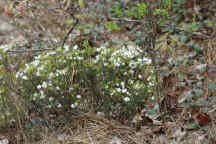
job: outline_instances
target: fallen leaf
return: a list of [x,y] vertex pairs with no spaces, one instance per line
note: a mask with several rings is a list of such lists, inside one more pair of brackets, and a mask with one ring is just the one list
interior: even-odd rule
[[200,112],[196,113],[193,117],[195,121],[196,121],[198,125],[202,127],[202,126],[206,126],[211,120],[210,116],[209,115],[204,113],[198,113]]

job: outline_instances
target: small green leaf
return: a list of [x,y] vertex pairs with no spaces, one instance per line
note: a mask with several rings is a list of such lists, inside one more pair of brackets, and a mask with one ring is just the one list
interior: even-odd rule
[[185,36],[181,36],[180,40],[183,42],[186,42],[188,39],[188,37],[184,35]]
[[204,91],[201,89],[195,89],[194,92],[195,92],[195,96],[200,96],[204,94]]
[[32,128],[31,127],[31,124],[29,123],[27,123],[25,127],[28,129]]
[[200,81],[196,83],[197,88],[198,87],[201,87],[202,86],[202,82]]
[[107,26],[109,30],[116,32],[118,29],[118,27],[116,23],[111,21],[109,21],[108,23],[107,21]]
[[124,15],[123,14],[119,8],[117,7],[116,6],[115,11],[116,15],[120,17]]
[[84,29],[84,33],[87,34],[91,33],[90,32],[90,29]]
[[71,25],[75,22],[74,21],[73,19],[68,19],[68,21],[67,19],[65,23],[69,25]]
[[195,130],[199,128],[199,126],[194,122],[192,123],[191,123],[187,125],[187,129],[191,130]]

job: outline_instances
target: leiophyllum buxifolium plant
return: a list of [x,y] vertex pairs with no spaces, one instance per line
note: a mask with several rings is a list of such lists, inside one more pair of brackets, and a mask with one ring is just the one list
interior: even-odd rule
[[28,101],[33,101],[47,108],[59,108],[72,109],[80,107],[80,104],[85,103],[91,107],[91,104],[96,102],[98,106],[101,104],[101,110],[110,110],[117,109],[121,112],[127,111],[132,113],[137,107],[143,105],[148,97],[148,94],[152,92],[154,82],[154,78],[151,74],[147,79],[149,84],[147,86],[144,81],[144,77],[147,68],[151,64],[151,60],[141,56],[141,50],[135,46],[130,45],[127,47],[124,46],[118,49],[103,47],[98,48],[90,47],[86,41],[82,50],[76,45],[72,47],[65,46],[65,49],[60,49],[37,56],[33,62],[24,65],[26,66],[20,71],[16,73],[16,77],[20,82],[20,89],[24,99]]

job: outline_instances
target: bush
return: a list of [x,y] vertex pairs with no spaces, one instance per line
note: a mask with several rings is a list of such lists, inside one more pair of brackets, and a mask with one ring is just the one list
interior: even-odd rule
[[[55,51],[53,51],[41,54],[35,57],[33,61],[29,63],[25,63],[23,67],[18,71],[14,77],[14,81],[18,82],[19,96],[19,100],[30,112],[37,104],[37,111],[44,111],[48,112],[53,109],[69,110],[70,109],[82,109],[82,111],[88,111],[90,108],[98,111],[112,112],[107,114],[115,115],[113,114],[127,114],[128,116],[132,116],[137,107],[143,106],[148,98],[148,96],[152,91],[154,83],[153,73],[147,78],[146,78],[151,62],[151,60],[142,56],[142,51],[135,46],[129,45],[118,49],[103,47],[97,48],[89,46],[88,41],[84,41],[83,48],[65,46],[65,50],[60,48]],[[146,82],[151,82],[147,86]],[[7,99],[7,94],[5,92],[6,97]]]

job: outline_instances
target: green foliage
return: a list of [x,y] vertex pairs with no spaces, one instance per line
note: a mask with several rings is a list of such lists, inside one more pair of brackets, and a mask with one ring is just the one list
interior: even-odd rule
[[188,123],[187,129],[191,130],[195,130],[199,129],[199,126],[194,122],[189,124]]
[[137,4],[138,8],[137,18],[140,19],[143,17],[141,16],[145,16],[147,12],[147,5],[144,3],[139,3],[141,4]]
[[107,22],[107,27],[110,31],[114,32],[118,31],[118,27],[116,23],[112,21],[108,21],[110,22]]
[[[67,46],[63,49],[56,49],[58,50],[39,55],[30,63],[26,63],[24,67],[17,72],[14,80],[18,82],[18,87],[21,100],[28,110],[31,110],[35,105],[40,106],[42,110],[63,109],[73,108],[71,109],[81,108],[82,103],[87,106],[83,110],[88,110],[93,106],[101,106],[97,108],[104,111],[113,110],[120,114],[127,112],[132,116],[137,106],[143,106],[148,100],[148,94],[152,92],[154,84],[154,79],[153,74],[148,78],[148,82],[153,83],[150,85],[146,85],[143,79],[150,63],[151,63],[150,59],[144,58],[140,53],[139,49],[130,45],[117,50],[114,48],[101,47],[96,49],[96,48],[89,45],[88,41],[84,41],[83,45],[83,49],[81,49],[76,46],[71,47]],[[2,89],[2,94],[7,86],[5,85],[1,85]],[[7,101],[8,96],[5,92],[5,97]]]

